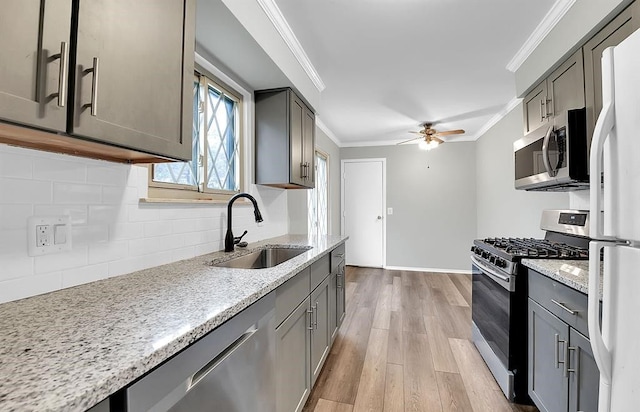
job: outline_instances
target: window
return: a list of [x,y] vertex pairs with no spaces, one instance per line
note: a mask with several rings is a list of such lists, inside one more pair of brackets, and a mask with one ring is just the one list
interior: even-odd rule
[[241,115],[242,100],[239,94],[211,78],[196,72],[194,76],[193,91],[193,132],[192,161],[160,164],[154,164],[150,171],[150,196],[162,198],[215,199],[225,200],[228,196],[241,190],[242,175],[241,140]]
[[328,229],[328,157],[326,154],[316,151],[315,156],[315,188],[308,191],[308,233],[312,235],[328,235]]

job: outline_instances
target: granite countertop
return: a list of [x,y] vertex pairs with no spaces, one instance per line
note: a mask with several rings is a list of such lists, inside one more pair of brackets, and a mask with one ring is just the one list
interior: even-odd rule
[[[526,266],[542,274],[585,294],[588,294],[589,274],[589,265],[588,260],[574,260],[540,259],[523,259],[522,263]],[[601,267],[600,282],[600,300],[602,300],[602,269]]]
[[234,269],[211,267],[211,261],[228,259],[249,252],[239,251],[228,254],[218,252],[129,274],[0,305],[0,411],[84,411],[152,369],[264,296],[346,240],[344,236],[326,236],[315,238],[297,235],[286,235],[250,244],[249,250],[271,245],[290,247],[312,246],[310,250],[276,267],[265,269]]

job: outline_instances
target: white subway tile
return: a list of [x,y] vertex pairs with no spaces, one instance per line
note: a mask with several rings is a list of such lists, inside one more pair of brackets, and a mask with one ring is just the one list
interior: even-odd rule
[[45,203],[51,203],[52,199],[52,186],[51,182],[29,180],[25,179],[5,178],[0,176],[0,203],[5,204],[22,204]]
[[184,246],[184,235],[171,235],[165,236],[151,238],[137,239],[129,241],[129,252],[131,256],[150,254],[163,251],[168,251],[174,249],[180,248]]
[[28,218],[33,215],[33,208],[31,205],[23,204],[18,205],[0,205],[0,237],[2,237],[5,230],[18,229],[22,229],[26,231],[27,223]]
[[195,247],[191,246],[187,247],[173,250],[172,253],[172,261],[178,261],[192,258],[196,256],[196,251]]
[[26,245],[24,245],[25,250],[18,253],[4,253],[0,254],[0,281],[10,279],[32,276],[34,273],[34,258],[27,255],[26,250]]
[[209,242],[209,243],[197,245],[195,247],[196,252],[196,256],[207,254],[214,252],[219,251],[223,249],[222,243],[220,242]]
[[72,251],[34,257],[34,270],[36,275],[41,274],[86,266],[87,264],[87,246],[80,246],[74,245]]
[[0,176],[7,177],[27,178],[31,178],[33,173],[33,157],[15,153],[0,152]]
[[0,231],[0,249],[1,253],[12,254],[26,253],[26,249],[28,244],[27,240],[28,234],[26,227],[19,229],[14,229],[4,230]]
[[153,267],[165,264],[172,262],[172,257],[170,253],[163,252],[161,253],[156,253],[148,255],[129,258],[109,263],[109,276],[117,276]]
[[137,173],[137,178],[133,184],[134,186],[139,187],[144,187],[148,186],[149,178],[149,170],[150,166],[133,166]]
[[62,271],[62,287],[64,288],[71,287],[95,281],[104,279],[109,277],[108,264],[103,262],[102,264],[92,265],[74,269],[66,270]]
[[164,236],[168,235],[172,233],[172,227],[173,229],[172,221],[158,221],[154,222],[144,222],[144,235],[148,238],[153,237]]
[[72,226],[72,244],[75,246],[85,245],[93,243],[104,242],[108,241],[109,237],[109,232],[108,225],[104,224],[97,224],[95,225],[86,225]]
[[138,192],[136,188],[120,186],[105,186],[102,188],[103,204],[137,205],[139,201]]
[[89,245],[89,250],[88,263],[93,264],[118,260],[128,257],[129,246],[127,241],[119,241],[117,242],[110,242],[96,243]]
[[88,207],[89,211],[89,224],[96,224],[109,225],[118,222],[126,222],[128,214],[126,206],[121,205],[91,205]]
[[116,223],[109,226],[109,240],[114,241],[121,240],[125,240],[136,239],[144,237],[144,223]]
[[54,193],[54,203],[61,204],[82,204],[101,203],[102,193],[102,187],[100,186],[87,184],[67,183],[59,183],[55,182],[53,191]]
[[40,205],[36,204],[34,207],[34,216],[48,216],[61,215],[70,216],[72,226],[79,225],[86,225],[88,221],[87,205]]
[[131,168],[130,166],[126,165],[112,164],[114,165],[88,165],[87,183],[124,187],[126,185]]
[[87,174],[87,168],[86,164],[71,161],[67,159],[57,158],[49,159],[45,158],[35,159],[33,165],[33,175],[34,179],[61,182],[86,182]]
[[55,272],[41,275],[27,277],[23,278],[8,280],[0,282],[0,303],[7,302],[62,289],[62,272]]

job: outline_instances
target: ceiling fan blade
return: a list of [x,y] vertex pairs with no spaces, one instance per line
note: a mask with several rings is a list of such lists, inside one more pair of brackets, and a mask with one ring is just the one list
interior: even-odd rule
[[431,139],[436,141],[441,144],[442,143],[444,143],[444,140],[437,138],[439,137],[432,136]]
[[423,131],[409,131],[409,133],[419,134],[423,135],[427,134]]
[[397,145],[398,145],[410,142],[415,140],[422,139],[424,138],[421,136],[419,137],[413,138],[408,140],[397,143]]
[[461,129],[456,129],[458,130],[454,130],[439,132],[437,132],[436,135],[441,136],[453,135],[458,134],[464,134],[465,132],[465,131]]

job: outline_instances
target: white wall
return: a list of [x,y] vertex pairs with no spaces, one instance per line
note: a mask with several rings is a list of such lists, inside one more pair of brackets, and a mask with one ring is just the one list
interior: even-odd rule
[[[0,303],[189,258],[222,249],[226,222],[226,204],[189,205],[139,203],[139,199],[147,196],[147,167],[117,164],[0,145]],[[256,197],[264,218],[263,227],[255,225],[251,205],[234,204],[234,232],[248,231],[245,240],[251,242],[287,233],[287,196],[285,191],[252,185],[248,190]],[[71,214],[73,227],[73,248],[71,252],[35,257],[27,256],[27,217],[34,215],[60,215]]]
[[386,216],[387,244],[386,266],[444,270],[469,271],[469,248],[476,235],[476,217],[475,142],[446,143],[429,152],[421,150],[415,145],[341,148],[341,159],[387,158],[387,207],[393,207],[393,215]]
[[569,193],[531,192],[514,189],[514,171],[513,142],[522,137],[523,131],[522,105],[520,104],[482,136],[477,142],[476,156],[477,212],[477,237],[541,237],[545,234],[539,227],[541,211],[545,209],[569,208]]

